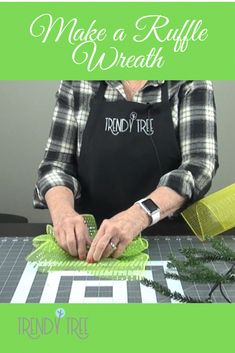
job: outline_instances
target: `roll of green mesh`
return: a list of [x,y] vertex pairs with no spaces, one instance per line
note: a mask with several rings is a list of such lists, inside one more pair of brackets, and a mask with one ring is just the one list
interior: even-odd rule
[[235,227],[235,184],[230,185],[196,202],[190,206],[181,213],[183,217],[197,237],[203,241],[208,237],[212,237],[222,233],[234,227]]
[[[26,260],[35,264],[40,272],[72,270],[77,271],[87,271],[87,272],[97,276],[113,279],[124,279],[133,280],[142,279],[148,259],[148,254],[143,252],[148,248],[148,242],[139,235],[128,245],[121,257],[117,259],[111,258],[106,258],[96,263],[91,264],[73,257],[61,248],[56,241],[54,235],[53,226],[47,225],[46,234],[40,235],[33,239],[33,245],[36,249],[27,256]],[[93,239],[97,232],[97,227],[95,219],[92,215],[87,214],[83,215],[89,230],[90,237]]]

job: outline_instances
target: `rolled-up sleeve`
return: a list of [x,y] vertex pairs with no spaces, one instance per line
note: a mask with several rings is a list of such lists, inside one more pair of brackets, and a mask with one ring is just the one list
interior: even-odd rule
[[45,152],[44,157],[39,166],[38,172],[38,176],[35,187],[34,192],[33,204],[35,208],[46,208],[45,193],[51,188],[55,186],[66,186],[72,191],[75,197],[80,193],[80,186],[77,180],[76,165],[77,135],[77,122],[74,115],[74,97],[72,85],[72,81],[61,81],[60,87],[56,94],[56,102],[49,136]]
[[181,150],[182,162],[178,169],[173,170],[161,177],[158,186],[167,186],[190,201],[195,201],[204,196],[209,189],[213,178],[219,165],[218,160],[217,134],[216,121],[216,113],[213,89],[211,81],[186,81],[179,90],[177,99],[178,125],[178,133],[179,145]]

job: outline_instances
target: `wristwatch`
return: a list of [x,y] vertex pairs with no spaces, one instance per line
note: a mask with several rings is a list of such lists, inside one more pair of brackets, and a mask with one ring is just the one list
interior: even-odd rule
[[141,208],[145,211],[146,214],[150,217],[151,221],[150,225],[153,225],[157,223],[160,219],[160,208],[149,198],[144,198],[136,202],[136,204],[139,204]]

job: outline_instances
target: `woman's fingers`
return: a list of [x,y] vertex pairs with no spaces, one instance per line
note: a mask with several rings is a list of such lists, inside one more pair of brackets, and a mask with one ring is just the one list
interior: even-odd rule
[[84,224],[80,225],[77,225],[75,230],[76,234],[77,244],[78,252],[78,256],[80,260],[85,260],[87,255],[87,248],[90,247],[91,243],[91,239],[89,238],[89,234],[87,226]]
[[128,209],[114,216],[110,219],[103,221],[93,241],[90,249],[87,256],[87,261],[89,262],[100,261],[101,258],[112,256],[116,258],[121,256],[127,246],[142,229],[143,229],[142,220],[138,221],[135,210]]
[[110,240],[105,249],[103,252],[102,257],[105,258],[106,258],[112,255],[117,248],[119,243],[120,242],[118,237],[117,236],[113,236]]
[[122,255],[128,244],[128,241],[126,240],[121,241],[123,242],[119,242],[119,243],[116,250],[110,255],[114,258],[118,258]]
[[71,225],[70,225],[65,229],[66,235],[66,241],[69,254],[75,257],[78,256],[78,246],[76,237],[74,227]]
[[101,258],[110,256],[115,249],[116,251],[116,247],[119,241],[119,235],[117,234],[121,233],[120,229],[110,220],[105,220],[101,225],[101,226],[92,244],[87,256],[87,261],[90,262],[96,261],[94,262],[100,261]]
[[86,238],[87,248],[89,249],[92,243],[92,239],[88,236]]
[[98,260],[95,260],[94,258],[94,252],[96,249],[97,245],[102,238],[104,234],[105,230],[105,228],[103,224],[105,222],[103,222],[98,231],[94,239],[91,244],[91,246],[88,252],[87,257],[87,261],[91,263]]
[[112,235],[110,234],[105,234],[98,242],[95,249],[94,248],[93,257],[94,261],[99,261],[103,255],[104,252],[106,248],[110,245],[110,241],[112,237]]
[[88,227],[84,221],[82,225],[80,225],[80,224],[76,226],[76,234],[79,235],[79,233],[83,235],[82,236],[85,238],[86,244],[86,249],[89,248],[90,248],[92,242],[92,238],[91,240]]
[[61,218],[60,222],[54,226],[55,236],[60,246],[72,256],[77,257],[81,260],[85,260],[87,253],[87,247],[90,247],[91,243],[91,239],[89,238],[89,234],[87,226],[84,222],[84,220],[82,216],[76,213],[72,213],[74,214]]
[[66,239],[66,234],[64,230],[62,229],[56,229],[54,230],[55,236],[55,237],[58,243],[62,249],[64,249],[67,253],[68,251],[68,249]]

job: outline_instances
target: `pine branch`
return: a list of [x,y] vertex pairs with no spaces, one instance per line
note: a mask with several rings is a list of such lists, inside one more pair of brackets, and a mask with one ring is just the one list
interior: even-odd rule
[[220,261],[231,262],[235,261],[235,252],[228,247],[222,239],[214,239],[216,238],[210,239],[209,237],[209,242],[211,243],[212,247],[215,251],[211,250],[207,250],[199,248],[184,248],[180,249],[180,251],[185,257],[189,258],[193,257],[198,259],[204,262],[216,261]]
[[192,268],[184,270],[182,269],[180,270],[177,268],[179,274],[178,274],[171,272],[167,272],[165,275],[166,278],[169,278],[177,280],[182,280],[187,282],[206,283],[219,283],[223,284],[230,283],[234,283],[235,281],[235,275],[232,271],[229,275],[225,274],[220,274],[206,267],[206,266],[201,265],[194,268]]
[[[168,271],[165,275],[165,278],[173,279],[175,280],[179,280],[187,282],[208,283],[213,283],[218,281],[219,283],[220,279],[217,279],[219,276],[218,277],[214,276],[211,278],[206,277],[200,273],[191,273],[187,274],[183,273],[177,274],[169,272]],[[224,281],[223,283],[225,283]]]
[[[221,285],[222,284],[235,282],[235,252],[228,247],[222,239],[209,239],[212,246],[212,250],[207,250],[199,248],[184,248],[180,249],[181,254],[185,256],[186,260],[177,259],[175,256],[170,256],[169,261],[167,265],[168,269],[177,269],[177,273],[168,271],[164,277],[188,282],[203,283],[213,283],[214,285],[209,293],[211,293],[219,286],[221,293],[228,302],[231,302],[224,294]],[[208,298],[203,300],[198,299],[176,292],[172,292],[166,287],[157,282],[149,280],[145,278],[141,282],[145,285],[152,288],[156,291],[172,299],[174,299],[180,302],[189,303],[206,303],[212,302],[210,294]],[[204,264],[206,264],[213,261],[223,261],[232,263],[231,269],[222,275]]]
[[177,292],[176,291],[172,292],[165,286],[155,281],[149,280],[147,278],[143,278],[141,281],[142,284],[153,289],[157,292],[171,299],[173,299],[179,302],[184,303],[208,303],[210,302],[205,299],[206,300],[199,300],[201,299],[191,297],[186,295],[182,295],[181,293]]
[[175,256],[171,255],[169,258],[169,262],[167,263],[167,267],[170,268],[177,268],[178,272],[180,270],[187,270],[187,268],[191,267],[195,267],[194,268],[201,265],[201,263],[200,259],[196,258],[192,256],[191,256],[185,261],[177,259]]
[[197,259],[193,258],[193,257],[186,261],[179,260],[172,256],[170,258],[171,262],[168,262],[167,267],[170,268],[176,268],[179,274],[176,274],[171,272],[167,272],[166,275],[167,278],[181,279],[185,281],[206,283],[207,282],[211,283],[224,281],[222,283],[232,282],[234,281],[229,279],[229,278],[219,274],[215,271],[207,267]]
[[229,257],[234,260],[231,261],[235,261],[235,252],[227,246],[225,242],[221,239],[217,238],[218,239],[212,239],[211,242],[213,248],[223,256],[223,259],[225,259]]
[[205,249],[187,248],[182,248],[184,249],[180,249],[180,252],[186,257],[190,259],[192,258],[196,258],[199,261],[203,262],[220,261],[231,262],[235,261],[235,257],[227,256],[223,254],[223,255],[216,251],[204,250]]

